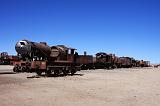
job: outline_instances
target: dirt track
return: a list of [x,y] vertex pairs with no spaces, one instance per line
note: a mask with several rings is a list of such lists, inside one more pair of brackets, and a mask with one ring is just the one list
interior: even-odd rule
[[[141,69],[127,69],[105,70],[99,70],[81,71],[76,73],[78,74],[73,76],[59,77],[52,77],[30,78],[26,78],[35,75],[34,73],[29,73],[11,74],[13,73],[3,74],[5,73],[0,74],[0,106],[159,106],[160,102],[160,68],[145,68]],[[0,72],[4,72],[3,70],[11,71],[11,67],[4,67],[0,66]]]

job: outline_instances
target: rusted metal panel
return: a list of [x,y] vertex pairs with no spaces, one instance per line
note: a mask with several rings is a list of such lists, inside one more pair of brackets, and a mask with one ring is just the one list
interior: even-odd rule
[[119,60],[120,58],[120,62],[123,67],[131,67],[132,65],[132,61],[130,57],[120,57]]
[[40,69],[46,69],[47,63],[46,65],[46,61],[42,61],[40,65]]
[[27,64],[27,62],[25,61],[14,61],[13,64],[15,67],[16,65],[23,66]]
[[74,61],[74,56],[70,54],[70,55],[67,56],[67,61],[72,62]]
[[32,61],[31,64],[31,69],[34,69],[38,67],[40,69],[46,69],[46,65],[47,65],[46,61]]
[[78,60],[77,58],[77,63],[84,64],[93,63],[93,56],[91,55],[79,55]]

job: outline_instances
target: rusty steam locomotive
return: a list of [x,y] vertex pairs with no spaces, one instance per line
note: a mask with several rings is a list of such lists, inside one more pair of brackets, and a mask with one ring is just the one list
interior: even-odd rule
[[53,74],[58,75],[62,73],[65,75],[69,73],[73,74],[80,70],[80,65],[76,62],[78,57],[78,53],[77,53],[75,48],[73,48],[67,47],[63,45],[51,46],[51,47],[49,46],[44,42],[37,43],[26,40],[22,40],[18,42],[17,41],[15,48],[18,54],[18,55],[21,59],[21,61],[15,62],[13,71],[17,72],[24,71],[34,71],[39,75],[41,75],[43,71],[44,72],[48,75],[50,75],[51,73],[55,73]]

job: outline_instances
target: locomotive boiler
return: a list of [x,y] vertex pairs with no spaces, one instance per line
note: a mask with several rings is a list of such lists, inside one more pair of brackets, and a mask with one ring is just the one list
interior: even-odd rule
[[[78,57],[78,53],[74,51],[77,49],[67,47],[63,45],[51,46],[51,47],[46,44],[47,43],[42,42],[38,43],[34,42],[31,42],[27,40],[23,40],[18,42],[17,43],[15,47],[15,48],[19,56],[20,55],[24,61],[15,63],[14,71],[18,71],[22,70],[22,71],[26,70],[30,70],[34,71],[39,75],[41,75],[42,72],[44,72],[48,75],[52,73],[58,75],[62,73],[66,75],[66,74],[70,73],[73,74],[77,71],[80,70],[80,66],[78,65],[76,61]],[[21,64],[22,63],[24,64]]]
[[49,58],[50,56],[51,50],[49,46],[44,42],[36,43],[38,42],[33,42],[26,40],[22,40],[18,42],[17,41],[15,48],[19,56],[20,55],[24,60],[29,59],[37,59],[37,60]]

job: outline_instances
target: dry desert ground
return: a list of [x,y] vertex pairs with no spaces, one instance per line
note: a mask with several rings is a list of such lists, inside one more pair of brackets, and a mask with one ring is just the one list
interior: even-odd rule
[[17,73],[19,74],[12,73],[12,66],[0,66],[0,106],[160,106],[160,68],[140,68],[126,69],[104,70],[85,70],[77,72],[75,76],[69,76],[71,75],[60,77],[51,77],[29,78],[37,74],[33,73]]

